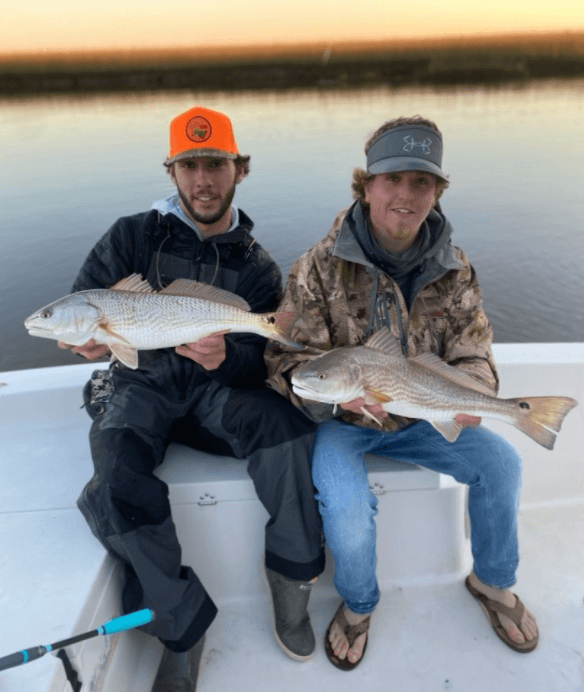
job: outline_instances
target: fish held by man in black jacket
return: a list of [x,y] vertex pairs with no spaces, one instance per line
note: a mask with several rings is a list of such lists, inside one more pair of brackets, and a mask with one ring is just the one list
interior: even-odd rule
[[256,314],[251,312],[248,303],[236,294],[198,282],[185,279],[177,279],[160,291],[155,291],[139,274],[132,274],[108,289],[91,289],[68,295],[53,302],[32,314],[23,322],[31,335],[58,340],[73,345],[83,345],[93,338],[96,343],[109,345],[113,359],[119,360],[132,370],[138,367],[138,351],[165,348],[193,342],[214,333],[241,332],[254,333],[299,349],[304,346],[291,340],[286,333],[296,313],[290,312]]

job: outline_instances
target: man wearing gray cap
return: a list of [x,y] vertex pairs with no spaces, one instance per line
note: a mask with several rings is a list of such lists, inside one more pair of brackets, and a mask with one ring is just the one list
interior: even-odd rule
[[291,377],[298,365],[333,348],[362,345],[376,330],[389,328],[403,354],[410,358],[432,353],[490,393],[497,394],[498,378],[491,349],[492,329],[482,307],[481,293],[475,273],[464,252],[451,244],[452,228],[437,202],[449,183],[442,169],[442,135],[434,122],[418,116],[387,121],[366,142],[367,170],[355,169],[353,179],[354,205],[339,214],[327,236],[302,256],[291,269],[281,310],[295,309],[298,315],[290,335],[308,346],[301,354],[275,343],[266,352],[270,385],[320,424],[312,454],[312,474],[323,522],[324,533],[335,562],[335,585],[343,599],[324,637],[328,659],[341,670],[352,670],[361,660],[367,644],[369,620],[379,598],[375,569],[377,499],[370,491],[363,456],[368,452],[412,462],[451,476],[468,486],[474,567],[465,584],[484,609],[497,635],[516,652],[531,652],[537,644],[538,633],[534,618],[511,591],[518,562],[516,512],[521,475],[520,460],[513,446],[480,425],[481,419],[459,414],[454,425],[463,429],[455,442],[449,442],[428,422],[391,414],[360,397],[334,407],[299,397],[292,389]]

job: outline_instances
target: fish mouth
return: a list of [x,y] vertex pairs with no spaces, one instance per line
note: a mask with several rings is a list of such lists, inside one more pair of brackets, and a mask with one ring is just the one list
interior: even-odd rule
[[44,325],[35,317],[32,316],[24,320],[24,325],[30,335],[51,338],[53,337],[53,330]]
[[292,389],[295,394],[303,398],[321,402],[322,403],[336,403],[333,401],[329,401],[325,398],[323,398],[322,394],[315,390],[301,385],[296,384],[292,381]]
[[315,394],[314,390],[308,388],[297,384],[296,385],[293,381],[292,385],[292,389],[294,393],[305,398],[312,398],[307,395]]
[[25,326],[29,334],[33,336],[48,337],[52,336],[52,332],[49,330],[45,330],[35,326],[28,326],[25,322]]

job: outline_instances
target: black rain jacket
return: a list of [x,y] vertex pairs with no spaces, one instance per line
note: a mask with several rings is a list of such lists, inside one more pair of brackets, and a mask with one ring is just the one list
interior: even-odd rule
[[[72,287],[73,292],[96,288],[108,288],[123,278],[134,273],[140,274],[157,290],[180,278],[197,280],[234,292],[246,300],[254,313],[276,310],[282,297],[282,278],[280,269],[268,252],[259,245],[251,235],[253,221],[239,209],[239,226],[230,232],[201,241],[192,229],[174,215],[152,210],[147,212],[120,218],[91,250]],[[177,386],[179,397],[196,386],[215,380],[227,386],[242,388],[262,387],[266,376],[263,354],[266,338],[251,334],[226,335],[226,359],[217,370],[208,371],[193,361],[177,354],[173,348],[139,352],[139,369],[149,385],[158,388],[166,388],[172,383]]]

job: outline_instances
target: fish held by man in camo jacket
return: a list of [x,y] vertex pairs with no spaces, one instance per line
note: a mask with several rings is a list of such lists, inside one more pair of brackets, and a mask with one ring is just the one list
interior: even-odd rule
[[[454,443],[463,428],[454,419],[458,414],[499,419],[511,424],[548,449],[552,448],[566,414],[579,403],[569,397],[530,397],[503,399],[494,396],[476,380],[459,369],[447,364],[434,354],[425,354],[411,358],[404,357],[398,341],[386,327],[377,332],[362,346],[337,348],[304,363],[293,374],[291,380],[295,394],[303,398],[335,405],[363,397],[366,404],[380,403],[383,409],[389,413],[428,421],[447,440]],[[362,407],[363,413],[383,424]]]
[[97,344],[107,344],[112,353],[112,359],[117,359],[133,370],[138,367],[138,351],[172,347],[196,341],[215,332],[254,333],[298,349],[304,347],[288,338],[287,331],[295,313],[252,313],[246,301],[236,294],[201,283],[185,279],[179,279],[157,292],[139,274],[132,274],[108,289],[90,289],[68,295],[39,310],[25,320],[24,324],[31,335],[58,340],[71,345],[83,345],[93,338]]

